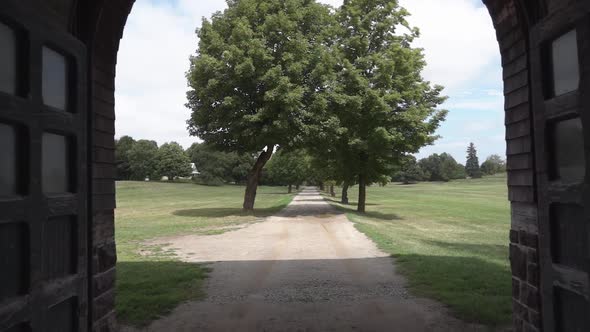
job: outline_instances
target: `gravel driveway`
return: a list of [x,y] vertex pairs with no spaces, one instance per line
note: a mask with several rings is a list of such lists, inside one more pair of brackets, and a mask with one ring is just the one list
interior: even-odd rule
[[182,304],[168,316],[152,323],[147,330],[152,331],[410,331],[484,331],[483,327],[464,323],[451,317],[443,306],[433,301],[412,296],[406,291],[404,279],[396,273],[392,258],[377,249],[374,243],[355,229],[351,222],[323,200],[315,189],[305,189],[279,214],[264,221],[236,231],[210,236],[183,236],[164,240],[171,245],[167,249],[174,249],[182,260],[189,262],[210,262],[212,271],[205,287],[207,300]]

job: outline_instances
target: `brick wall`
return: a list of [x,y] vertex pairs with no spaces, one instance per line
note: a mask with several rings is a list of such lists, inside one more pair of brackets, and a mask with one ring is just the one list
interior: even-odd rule
[[92,276],[91,295],[93,299],[91,306],[93,322],[93,330],[100,331],[114,331],[116,326],[114,306],[114,289],[116,274],[115,268],[116,260],[116,248],[114,238],[115,178],[116,173],[114,148],[115,122],[115,100],[114,96],[117,52],[125,23],[134,1],[130,0],[107,0],[100,6],[94,9],[98,13],[90,16],[96,18],[96,28],[90,51],[92,59],[90,70],[92,97],[91,104],[92,114],[91,121],[92,127],[91,152],[92,168],[92,189],[91,212],[93,220],[92,225]]
[[538,232],[533,131],[533,115],[531,103],[528,44],[528,24],[535,19],[530,16],[529,12],[539,12],[536,8],[530,8],[528,12],[520,11],[522,5],[515,1],[486,1],[497,35],[502,61],[504,86],[505,104],[506,144],[509,197],[511,204],[511,223],[509,256],[512,272],[513,322],[515,331],[539,331],[541,327],[540,312],[541,308],[539,291],[540,287],[539,278]]

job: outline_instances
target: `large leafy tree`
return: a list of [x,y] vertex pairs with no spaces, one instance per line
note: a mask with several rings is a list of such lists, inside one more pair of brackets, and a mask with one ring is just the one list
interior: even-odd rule
[[240,154],[233,152],[228,152],[220,151],[213,146],[205,143],[195,143],[186,151],[190,159],[194,164],[199,172],[198,180],[204,184],[211,185],[220,185],[226,182],[243,183],[247,178],[248,172],[254,163],[253,157],[248,154]]
[[[359,187],[358,211],[365,212],[366,185],[384,180],[384,176],[392,173],[391,166],[399,162],[402,157],[409,153],[415,153],[422,147],[435,141],[434,133],[446,116],[446,111],[436,109],[445,99],[441,94],[442,86],[433,86],[422,78],[421,73],[425,65],[422,49],[411,48],[411,43],[419,34],[418,30],[410,27],[405,18],[409,13],[394,0],[345,0],[337,15],[339,27],[333,49],[337,75],[331,95],[331,108],[336,119],[329,124],[337,126],[335,144],[347,158],[346,165],[355,174]],[[397,28],[406,29],[403,34]]]
[[481,165],[481,169],[482,173],[488,175],[492,175],[506,171],[506,164],[503,158],[496,154],[495,154],[488,156],[488,157]]
[[157,168],[158,146],[155,141],[143,140],[139,140],[134,143],[131,149],[129,150],[128,155],[130,167],[130,177],[134,180],[143,180],[146,178],[153,178],[157,177]]
[[190,88],[188,94],[188,107],[192,109],[192,115],[188,123],[190,133],[224,150],[258,154],[258,159],[249,172],[243,206],[245,210],[253,209],[259,180],[263,167],[270,158],[276,146],[291,147],[300,144],[307,125],[313,117],[313,111],[326,105],[315,99],[322,73],[323,41],[326,36],[323,31],[331,17],[329,8],[312,0],[228,0],[228,9],[215,14],[211,20],[204,20],[198,35],[200,39],[197,55],[192,58],[187,76]]
[[426,158],[420,160],[418,164],[424,174],[425,179],[431,181],[442,181],[446,182],[455,179],[464,179],[466,175],[464,166],[460,165],[449,153],[443,153],[439,154],[433,154]]
[[479,161],[477,155],[477,151],[475,145],[471,142],[467,149],[467,156],[466,161],[465,170],[468,176],[472,178],[482,178],[482,172],[480,168]]
[[117,176],[116,174],[118,180],[129,180],[131,177],[131,167],[129,159],[129,152],[135,143],[135,141],[132,137],[128,136],[123,136],[115,142],[115,159],[117,170]]
[[157,155],[157,173],[161,176],[167,176],[169,181],[173,181],[177,177],[186,177],[190,175],[192,171],[190,163],[190,160],[182,147],[176,142],[164,143],[159,149]]
[[287,185],[290,194],[292,191],[292,185],[299,186],[307,179],[309,166],[306,154],[303,150],[297,150],[293,151],[278,151],[269,162],[266,167],[268,176],[271,183],[279,185]]

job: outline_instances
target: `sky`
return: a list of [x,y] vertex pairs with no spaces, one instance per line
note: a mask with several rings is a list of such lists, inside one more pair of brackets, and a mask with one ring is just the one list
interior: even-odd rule
[[[416,157],[422,158],[434,153],[449,152],[459,162],[464,163],[468,144],[474,141],[481,162],[490,154],[505,155],[502,80],[499,51],[490,17],[481,0],[400,0],[401,5],[411,12],[410,24],[420,29],[422,35],[413,46],[424,48],[427,66],[423,73],[424,78],[433,83],[445,86],[444,94],[450,98],[440,107],[450,111],[446,121],[436,133],[442,137],[433,145],[423,148]],[[129,134],[136,139],[153,139],[160,144],[174,140],[186,148],[199,139],[188,135],[185,122],[190,116],[190,110],[185,107],[187,86],[185,74],[189,67],[189,56],[195,53],[198,41],[195,30],[201,24],[202,18],[226,7],[225,0],[141,0],[136,2],[126,25],[118,56],[116,84],[116,138]],[[318,0],[333,6],[339,6],[343,0]]]

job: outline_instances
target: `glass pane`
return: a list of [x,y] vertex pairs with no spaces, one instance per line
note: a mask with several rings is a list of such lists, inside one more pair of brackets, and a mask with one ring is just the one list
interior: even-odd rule
[[0,149],[2,156],[0,159],[0,196],[11,196],[17,194],[17,175],[16,168],[17,170],[16,143],[16,130],[11,126],[0,123]]
[[63,193],[69,191],[69,175],[67,138],[64,136],[46,133],[43,134],[42,153],[42,184],[44,193]]
[[11,94],[16,94],[16,39],[14,31],[4,24],[0,23],[0,91]]
[[554,155],[552,156],[554,161],[554,176],[566,182],[582,182],[585,176],[585,163],[584,144],[581,119],[576,118],[559,122],[554,126],[552,135],[553,139],[553,147]]
[[0,226],[0,257],[0,268],[2,272],[0,275],[0,299],[4,299],[17,296],[26,293],[29,287],[29,279],[27,273],[29,266],[29,238],[26,224],[22,223],[2,223]]
[[554,41],[552,45],[552,51],[555,97],[578,89],[579,83],[579,65],[578,58],[577,35],[575,30],[573,30]]
[[67,60],[63,55],[47,47],[43,47],[43,63],[42,94],[44,104],[61,110],[66,110],[68,94],[67,87],[67,79],[68,75],[67,70]]
[[584,214],[584,210],[582,206],[567,204],[555,204],[551,206],[551,250],[553,257],[553,262],[562,265],[577,269],[583,270],[587,264],[588,242],[588,235],[587,231],[589,230]]

